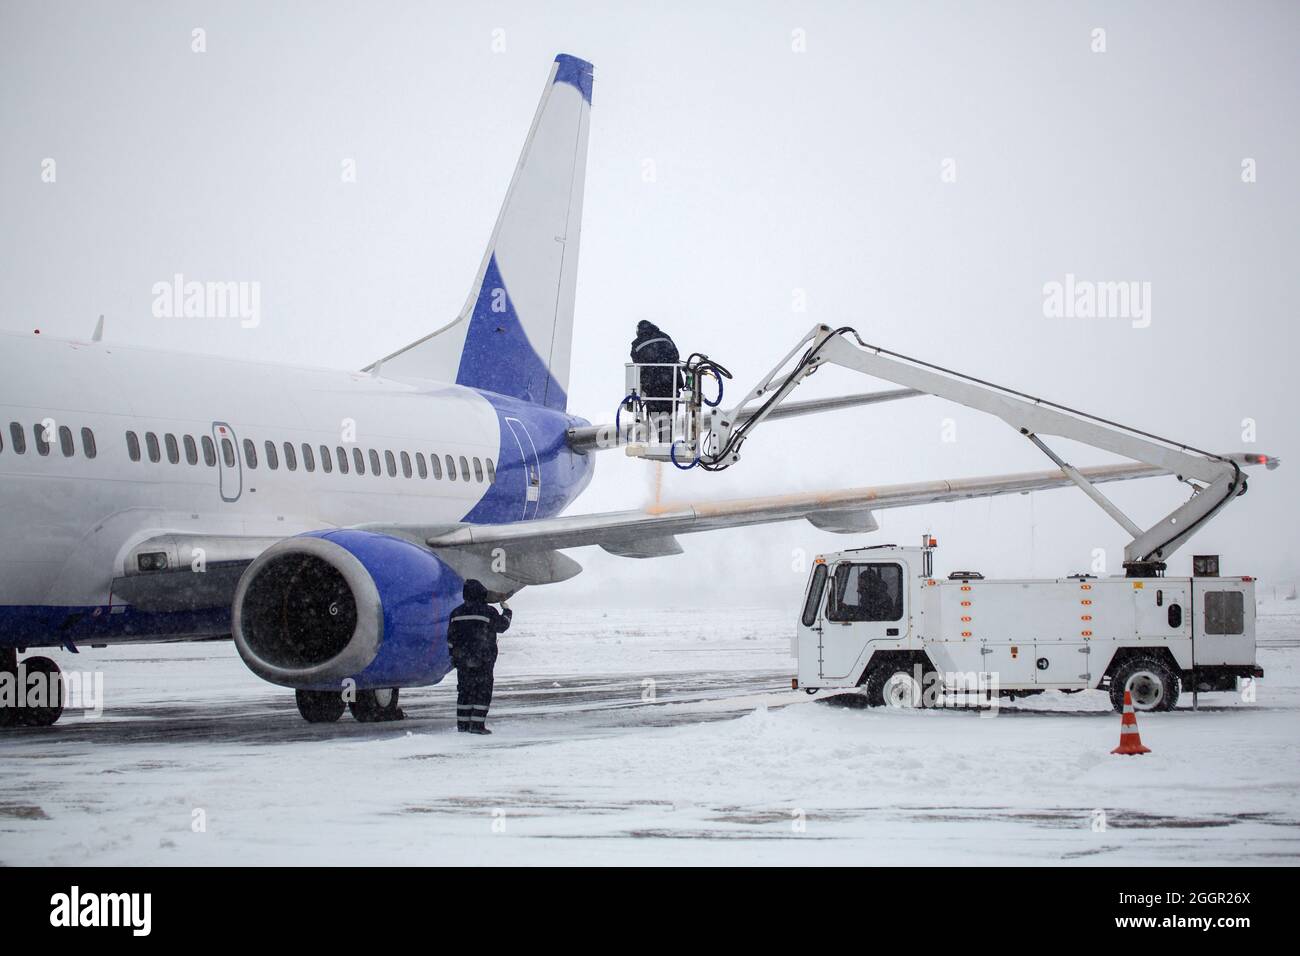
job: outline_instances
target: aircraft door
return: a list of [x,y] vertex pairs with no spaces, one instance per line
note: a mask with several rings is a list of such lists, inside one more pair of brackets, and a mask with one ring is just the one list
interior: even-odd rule
[[541,470],[536,447],[526,426],[522,421],[516,418],[506,417],[504,421],[511,432],[519,452],[524,480],[524,491],[521,518],[535,517],[539,508],[541,485]]
[[236,435],[229,424],[217,421],[212,423],[212,439],[215,445],[220,493],[223,501],[233,502],[238,500],[242,492],[242,466],[240,452]]

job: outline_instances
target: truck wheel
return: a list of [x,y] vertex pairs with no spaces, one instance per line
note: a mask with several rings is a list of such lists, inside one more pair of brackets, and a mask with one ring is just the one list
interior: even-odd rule
[[865,683],[865,694],[868,706],[874,707],[885,706],[897,708],[918,708],[924,706],[923,701],[922,686],[917,683],[912,666],[906,663],[895,663],[876,667],[869,674]]
[[1170,711],[1176,705],[1180,691],[1180,679],[1162,660],[1150,657],[1136,657],[1123,661],[1111,677],[1110,692],[1113,707],[1118,713],[1123,711],[1125,690],[1131,692],[1134,708],[1138,711]]

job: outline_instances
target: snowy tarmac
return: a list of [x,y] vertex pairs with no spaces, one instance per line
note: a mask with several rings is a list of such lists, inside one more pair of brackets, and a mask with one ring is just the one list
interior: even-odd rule
[[967,711],[895,711],[836,706],[790,689],[789,611],[585,611],[576,627],[560,611],[528,612],[521,600],[519,624],[504,636],[488,739],[454,731],[454,681],[401,694],[407,720],[392,724],[308,725],[299,718],[290,692],[263,683],[248,672],[229,643],[131,647],[55,655],[62,667],[102,670],[107,703],[98,719],[70,712],[55,729],[0,730],[0,864],[705,864],[709,863],[878,864],[1295,864],[1300,857],[1300,614],[1294,602],[1265,603],[1259,610],[1260,662],[1267,672],[1252,703],[1232,694],[1203,695],[1198,713],[1186,693],[1175,713],[1139,716],[1141,734],[1154,753],[1137,759],[1111,756],[1120,725],[1104,693],[1046,694],[1003,706],[994,718]]

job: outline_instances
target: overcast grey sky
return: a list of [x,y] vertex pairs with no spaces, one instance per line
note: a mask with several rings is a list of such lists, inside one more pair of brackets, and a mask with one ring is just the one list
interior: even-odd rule
[[[752,382],[814,322],[854,325],[869,340],[1206,447],[1264,451],[1291,459],[1280,471],[1256,474],[1251,491],[1174,559],[1183,574],[1191,551],[1222,551],[1227,572],[1297,578],[1296,264],[1300,246],[1300,10],[1295,3],[644,3],[34,3],[0,0],[0,326],[85,337],[103,312],[109,341],[355,369],[447,322],[462,307],[554,54],[567,51],[596,63],[570,409],[596,422],[612,417],[635,320],[648,317]],[[644,563],[583,551],[589,574],[528,600],[647,601],[652,577],[685,599],[793,603],[803,582],[793,553],[939,535],[939,570],[971,566],[996,575],[1057,575],[1087,568],[1101,546],[1117,571],[1125,535],[1077,491],[883,513],[883,530],[868,541],[820,533],[805,523],[686,538],[687,555]],[[759,429],[739,466],[724,474],[676,473],[607,453],[576,512],[638,506],[657,493],[670,500],[889,483],[1044,468],[1042,457],[1000,423],[927,399]],[[151,286],[174,275],[260,282],[262,322],[154,319]],[[1149,321],[1045,316],[1044,283],[1078,279],[1150,283]],[[1182,498],[1164,479],[1114,490],[1116,500],[1150,522]],[[870,385],[830,371],[802,387],[799,398]],[[1257,443],[1243,443],[1243,419],[1256,422]],[[44,160],[56,160],[56,182],[42,182]],[[340,164],[351,159],[357,182],[343,183]],[[194,29],[205,30],[206,52],[192,51]],[[945,417],[954,420],[957,441],[942,441]],[[1085,449],[1078,464],[1109,460]]]

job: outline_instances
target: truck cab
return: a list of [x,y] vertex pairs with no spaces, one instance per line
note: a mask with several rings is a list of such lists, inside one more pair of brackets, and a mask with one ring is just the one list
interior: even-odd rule
[[919,649],[916,631],[918,603],[917,582],[928,577],[932,555],[928,549],[887,545],[841,552],[817,558],[813,565],[796,634],[799,686],[840,687],[857,686],[867,663],[875,654]]

